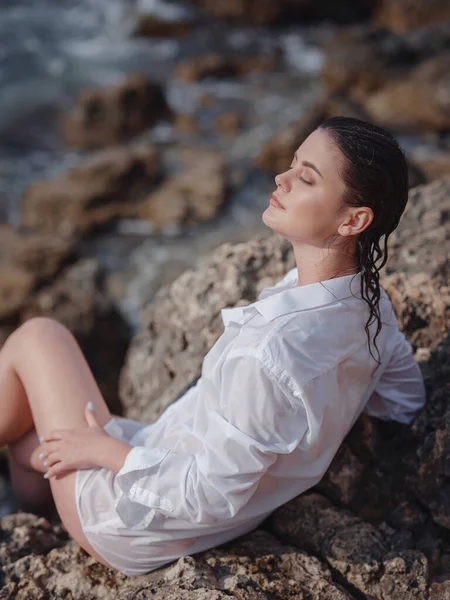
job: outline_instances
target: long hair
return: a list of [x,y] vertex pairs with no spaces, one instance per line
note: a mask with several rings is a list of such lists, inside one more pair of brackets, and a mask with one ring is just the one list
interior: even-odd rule
[[[372,223],[358,237],[356,254],[358,268],[361,272],[361,296],[369,306],[370,314],[365,326],[371,356],[380,365],[380,354],[376,343],[376,339],[381,330],[381,319],[379,306],[380,294],[379,273],[388,260],[388,238],[398,225],[408,199],[408,169],[404,152],[395,138],[384,129],[365,121],[349,117],[335,116],[321,123],[317,129],[328,132],[332,140],[345,157],[339,174],[346,188],[344,202],[350,206],[366,206],[372,209],[374,216]],[[371,341],[369,327],[375,320],[377,324],[375,335]],[[373,355],[371,347],[372,342],[376,350],[378,359]]]

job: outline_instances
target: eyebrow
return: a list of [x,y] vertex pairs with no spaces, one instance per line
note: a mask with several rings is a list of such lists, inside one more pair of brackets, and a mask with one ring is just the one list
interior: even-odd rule
[[[314,170],[317,174],[323,178],[323,176],[315,165],[308,161],[302,161],[302,165],[308,167],[309,167]],[[295,152],[294,155],[297,160],[297,152]]]

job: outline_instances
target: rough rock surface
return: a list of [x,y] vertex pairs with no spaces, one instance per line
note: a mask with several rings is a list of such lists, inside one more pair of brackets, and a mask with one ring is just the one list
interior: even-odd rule
[[284,539],[324,560],[343,577],[351,589],[355,589],[364,594],[369,598],[394,598],[398,600],[422,599],[427,589],[428,575],[428,561],[421,552],[407,548],[399,550],[393,550],[379,529],[373,525],[362,521],[346,510],[335,506],[327,499],[316,493],[307,493],[299,496],[279,509],[273,518],[274,531]]

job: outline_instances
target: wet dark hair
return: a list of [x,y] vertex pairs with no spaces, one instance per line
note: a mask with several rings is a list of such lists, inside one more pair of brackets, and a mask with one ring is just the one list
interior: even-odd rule
[[[321,123],[317,129],[327,132],[336,146],[345,157],[339,174],[346,187],[344,202],[350,206],[366,206],[372,209],[374,216],[372,223],[358,237],[356,254],[358,269],[362,272],[361,283],[361,296],[369,305],[370,313],[365,329],[368,339],[370,353],[379,366],[381,362],[376,340],[382,326],[379,307],[380,295],[379,273],[388,260],[388,238],[398,225],[408,199],[408,169],[404,152],[395,138],[384,129],[368,122],[354,118],[339,116],[335,116]],[[376,320],[377,328],[373,340],[378,358],[372,354],[369,327]]]

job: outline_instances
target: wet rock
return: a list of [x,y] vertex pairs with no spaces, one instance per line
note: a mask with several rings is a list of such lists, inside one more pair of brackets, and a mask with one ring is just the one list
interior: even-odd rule
[[243,76],[249,73],[265,71],[271,70],[275,68],[278,60],[277,56],[233,57],[228,57],[217,54],[211,54],[203,56],[187,59],[181,62],[174,73],[174,77],[190,82],[198,81],[209,77],[222,78]]
[[373,17],[373,21],[379,25],[386,27],[395,32],[401,32],[412,29],[417,29],[433,23],[445,22],[450,20],[450,4],[445,0],[385,0],[378,5],[380,6]]
[[116,218],[132,214],[134,206],[159,183],[161,177],[158,153],[152,146],[140,146],[136,147],[119,147],[101,151],[80,165],[69,170],[67,174],[61,178],[35,183],[26,190],[21,200],[22,223],[27,227],[66,236],[74,234],[84,235],[96,226],[104,225]]
[[350,589],[355,589],[371,598],[383,600],[388,597],[407,600],[415,598],[422,600],[427,589],[428,571],[428,562],[423,554],[415,550],[408,549],[397,552],[391,550],[380,530],[368,523],[362,521],[344,509],[335,506],[317,493],[308,493],[299,496],[276,511],[272,522],[275,533],[285,540],[318,556],[324,560],[344,578]]
[[225,163],[222,156],[213,152],[201,154],[197,153],[198,161],[180,173],[167,180],[136,207],[135,215],[139,218],[149,220],[156,228],[160,229],[169,225],[188,225],[208,221],[214,218],[225,201],[226,195]]
[[103,289],[103,272],[99,262],[95,259],[83,259],[66,269],[49,285],[42,288],[28,300],[20,315],[21,323],[38,316],[45,316],[56,320],[68,328],[76,338],[98,383],[100,389],[113,414],[121,414],[122,410],[118,395],[118,377],[129,341],[129,333],[128,328]]
[[94,149],[118,143],[140,133],[161,119],[170,118],[172,113],[165,99],[164,92],[160,85],[151,81],[145,75],[132,75],[118,85],[105,89],[87,90],[83,92],[72,112],[62,120],[61,128],[66,141],[71,146],[83,149]]

